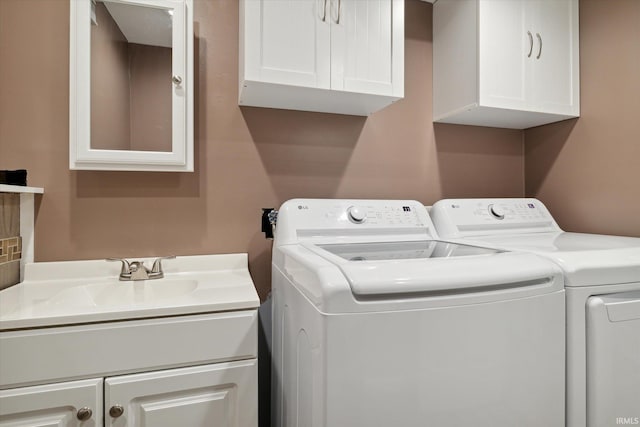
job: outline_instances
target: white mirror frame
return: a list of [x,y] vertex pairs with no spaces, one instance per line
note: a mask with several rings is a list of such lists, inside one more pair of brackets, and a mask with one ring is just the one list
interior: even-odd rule
[[70,170],[165,171],[192,172],[194,168],[193,127],[193,5],[192,0],[107,0],[114,2],[173,10],[172,45],[172,76],[181,76],[181,84],[172,84],[172,152],[96,149],[91,149],[91,79],[91,41],[90,37],[91,21],[91,0],[70,0],[70,149]]

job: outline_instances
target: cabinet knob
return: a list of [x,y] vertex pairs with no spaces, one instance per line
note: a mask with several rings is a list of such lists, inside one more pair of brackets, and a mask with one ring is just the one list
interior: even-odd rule
[[117,418],[124,414],[124,408],[120,405],[113,405],[109,410],[109,415],[113,418]]
[[92,409],[88,407],[81,407],[77,412],[77,419],[81,421],[85,421],[90,419],[92,416]]

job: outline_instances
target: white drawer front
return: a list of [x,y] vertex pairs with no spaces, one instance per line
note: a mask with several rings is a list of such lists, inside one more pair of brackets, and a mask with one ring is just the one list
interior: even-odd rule
[[257,310],[152,319],[6,332],[0,333],[0,389],[79,378],[87,378],[140,371],[144,371],[257,357]]

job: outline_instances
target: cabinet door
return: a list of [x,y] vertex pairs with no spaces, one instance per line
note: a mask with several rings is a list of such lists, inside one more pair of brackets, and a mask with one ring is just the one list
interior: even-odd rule
[[[529,91],[528,84],[528,70],[533,54],[533,45],[535,34],[531,33],[530,26],[530,16],[527,12],[529,0],[479,0],[479,29],[478,33],[479,41],[479,90],[480,104],[491,107],[521,110],[527,109],[528,103],[527,96]],[[467,43],[475,43],[470,38]]]
[[[233,362],[109,378],[105,379],[105,426],[124,427],[174,427],[178,426],[199,427],[257,427],[257,363],[255,359],[245,361]],[[111,409],[119,406],[123,408],[122,414],[114,417]]]
[[[118,20],[119,24],[109,17],[115,30],[120,25],[137,35],[128,48],[124,42],[123,53],[136,61],[121,60],[111,52],[111,42],[97,43],[101,38],[110,38],[105,34],[92,34],[92,30],[108,27],[104,22],[100,25],[91,25],[92,5],[95,1],[70,1],[70,138],[69,142],[70,169],[91,170],[166,171],[193,172],[193,0],[121,0],[110,2],[110,12],[105,11],[99,20],[112,14]],[[152,50],[138,51],[139,45],[156,45]],[[128,125],[119,132],[114,131],[122,122]],[[116,87],[121,87],[121,96],[113,96]],[[113,115],[114,111],[125,112],[124,117]]]
[[335,90],[382,95],[404,96],[404,0],[330,0],[329,14],[331,21],[331,88]]
[[534,53],[535,58],[532,74],[532,103],[536,110],[550,113],[563,114],[579,114],[578,71],[578,5],[577,0],[537,0],[531,2],[531,7],[536,9],[531,13],[536,17],[533,27],[535,40]]
[[241,5],[241,26],[241,30],[245,52],[239,56],[244,59],[244,79],[278,84],[330,89],[330,25],[328,0],[242,0]]
[[[102,427],[102,378],[86,380],[12,389],[0,391],[0,427]],[[91,409],[91,414],[84,422],[78,418],[78,411],[83,408]],[[88,411],[84,411],[88,416]]]

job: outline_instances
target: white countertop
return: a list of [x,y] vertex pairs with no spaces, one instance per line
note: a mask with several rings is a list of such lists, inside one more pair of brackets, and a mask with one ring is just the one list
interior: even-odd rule
[[[161,262],[166,276],[162,279],[138,281],[119,281],[120,263],[101,260],[33,263],[26,266],[25,279],[22,283],[0,291],[0,331],[64,325],[227,311],[256,309],[260,302],[248,270],[246,254],[223,254],[179,257]],[[144,261],[147,267],[151,267],[153,258],[129,258]]]

